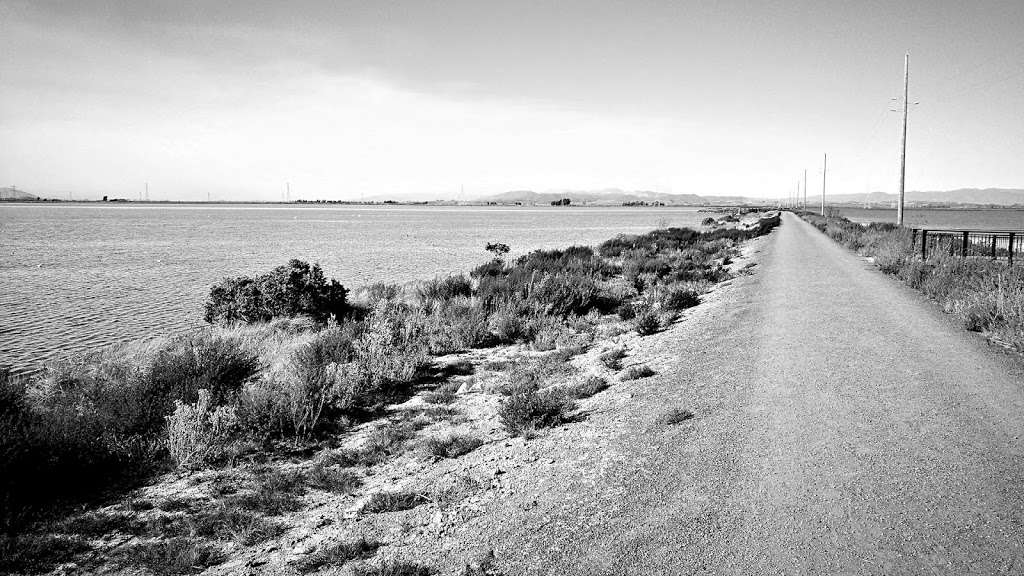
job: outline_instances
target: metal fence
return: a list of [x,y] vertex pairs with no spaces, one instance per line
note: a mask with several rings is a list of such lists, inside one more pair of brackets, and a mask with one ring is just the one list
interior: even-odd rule
[[1024,230],[980,230],[912,228],[912,243],[914,252],[919,252],[923,260],[930,254],[945,253],[950,256],[977,257],[1006,260],[1012,265],[1015,257],[1019,258],[1024,244]]

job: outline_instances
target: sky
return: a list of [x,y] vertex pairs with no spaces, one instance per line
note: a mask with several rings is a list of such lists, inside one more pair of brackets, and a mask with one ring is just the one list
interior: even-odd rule
[[778,198],[793,192],[807,169],[810,196],[821,192],[822,154],[829,153],[828,192],[845,193],[898,190],[900,113],[890,111],[902,93],[904,54],[910,52],[910,113],[907,162],[907,190],[1024,186],[1024,1],[668,1],[558,0],[393,2],[222,0],[0,1],[0,184],[50,196],[138,198],[148,182],[151,199],[279,200],[289,185],[292,199],[436,198],[469,199],[510,190],[616,189]]

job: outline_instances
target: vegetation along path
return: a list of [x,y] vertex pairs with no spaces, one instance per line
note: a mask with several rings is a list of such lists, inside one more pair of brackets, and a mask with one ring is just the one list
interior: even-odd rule
[[[819,574],[1024,573],[1024,382],[1018,360],[993,349],[949,320],[933,305],[788,213],[783,226],[769,237],[756,241],[755,274],[740,277],[675,329],[650,338],[637,356],[659,369],[659,375],[635,384],[607,411],[598,410],[562,437],[538,438],[541,460],[508,480],[522,488],[470,529],[465,539],[493,547],[505,573],[552,574]],[[674,426],[659,422],[658,415],[673,405],[690,408],[697,416]]]

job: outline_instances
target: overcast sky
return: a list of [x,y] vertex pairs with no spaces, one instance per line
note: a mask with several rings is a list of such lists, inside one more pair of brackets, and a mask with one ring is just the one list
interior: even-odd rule
[[278,199],[289,181],[295,198],[354,198],[391,195],[436,198],[473,197],[514,189],[587,189],[613,187],[671,192],[775,197],[787,194],[808,167],[811,194],[820,193],[821,152],[829,152],[829,190],[838,193],[897,190],[900,114],[889,112],[890,98],[901,95],[904,52],[911,52],[911,109],[907,188],[927,191],[963,187],[1024,187],[1024,2],[941,0],[889,2],[812,0],[804,2],[674,1],[545,1],[304,2],[151,0],[32,2],[0,0],[0,184],[38,192],[137,197],[148,180],[153,199]]

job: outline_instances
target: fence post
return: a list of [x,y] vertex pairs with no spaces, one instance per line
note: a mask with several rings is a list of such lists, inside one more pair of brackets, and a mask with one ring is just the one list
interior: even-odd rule
[[991,241],[991,257],[994,261],[996,259],[997,241],[997,235],[993,234]]
[[969,232],[965,231],[962,234],[962,239],[961,256],[966,258],[968,254],[968,240]]
[[922,228],[921,235],[921,239],[922,243],[921,250],[921,254],[922,260],[927,260],[927,230]]
[[1009,233],[1008,256],[1008,262],[1011,266],[1013,264],[1014,244],[1014,240],[1015,234],[1012,232]]
[[916,241],[918,229],[914,228],[910,231],[912,232],[911,237],[911,253],[915,253],[914,252],[916,248]]

